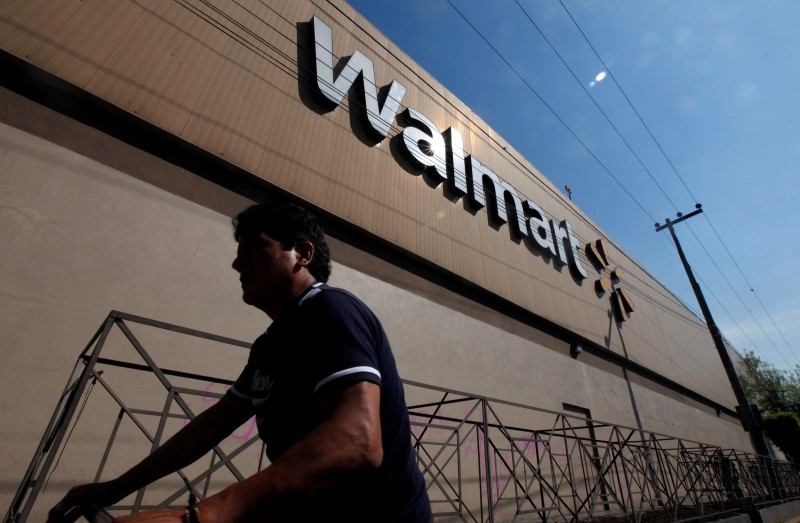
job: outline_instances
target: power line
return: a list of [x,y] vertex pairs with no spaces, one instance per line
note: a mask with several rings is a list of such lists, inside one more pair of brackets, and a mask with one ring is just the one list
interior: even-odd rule
[[[623,185],[575,133],[568,125],[505,57],[450,0],[446,0],[449,4],[493,51],[515,74],[525,85],[543,104],[558,120],[587,151],[624,191],[635,201],[642,211],[650,217],[652,221],[657,221],[652,216],[630,192]],[[566,63],[561,56],[518,2],[519,1],[515,0],[519,8],[523,11],[530,22],[533,25],[576,80],[618,135],[634,155],[653,181],[671,204],[675,207],[675,205],[649,170],[644,164],[602,109],[588,92],[572,70]],[[637,114],[639,113],[635,109],[626,95],[625,98]],[[779,353],[785,362],[785,357],[779,352]],[[615,79],[615,84],[619,85]],[[652,135],[648,127],[648,132]],[[659,143],[659,148],[663,151]],[[654,137],[653,140],[657,142]]]
[[[755,349],[766,359],[766,356],[756,344],[733,317],[728,309],[699,275],[695,268],[696,277],[711,294],[723,310],[750,342]],[[725,280],[726,280],[734,293],[748,312],[750,312],[746,305],[727,279],[723,273],[697,236],[689,224],[687,224],[692,234],[706,253],[706,254]],[[788,363],[781,352],[776,350],[785,362]],[[674,242],[672,242],[671,238],[665,236],[672,245],[674,246]]]
[[[621,85],[618,81],[609,67],[602,58],[572,14],[562,0],[558,0],[560,4],[585,41],[592,50],[594,54],[603,66],[608,75],[613,81],[626,101],[637,117],[640,122],[656,145],[663,156],[670,166],[672,170],[678,178],[691,197],[697,202],[697,199],[676,167],[660,143],[655,137],[653,133],[639,112],[634,105]],[[708,216],[706,215],[705,217],[716,236],[731,259],[750,290],[769,318],[773,325],[780,335],[787,347],[792,353],[794,357],[800,361],[783,333],[774,320],[772,316],[766,308],[747,278],[730,250],[719,234]],[[753,318],[767,337],[772,345],[785,361],[786,360],[777,348],[772,340],[755,317],[753,315]],[[752,316],[752,311],[746,306],[741,298],[735,290],[734,292],[745,307]],[[732,290],[734,290],[732,286],[720,269],[720,272],[728,283]],[[526,12],[519,3],[518,0],[514,0],[523,12]],[[542,36],[545,37],[535,24],[534,25]],[[713,260],[707,250],[706,252],[709,256],[709,258]],[[528,19],[533,23],[529,15]],[[713,264],[719,269],[716,263]],[[560,54],[556,53],[560,59]],[[692,233],[694,236],[694,232],[692,229]]]
[[[576,139],[598,163],[623,189],[652,221],[657,221],[653,217],[629,191],[621,183],[566,123],[519,72],[475,26],[451,1],[447,0],[448,3],[497,55],[520,79],[526,86]],[[530,22],[545,40],[589,97],[597,108],[623,141],[670,203],[675,207],[674,203],[644,164],[607,115],[586,89],[569,66],[519,3],[515,0]]]
[[[270,55],[263,55],[264,51],[196,9],[187,5],[185,0],[175,0],[188,10],[246,47],[279,67],[295,79],[302,81],[292,70],[282,64],[276,64]],[[490,147],[498,152],[506,148],[485,131],[481,125],[477,125],[469,114],[463,112],[446,97],[441,96],[451,109],[450,114],[457,120],[464,120],[472,124],[472,129],[477,130],[476,137]],[[563,195],[550,184],[543,181],[536,175],[516,156],[506,152],[507,157],[512,160],[527,178],[558,199],[564,201]],[[383,52],[395,57],[400,65],[405,66],[416,79],[427,87],[422,89],[410,76],[404,76],[404,81],[408,81],[426,96],[435,101],[429,91],[438,92],[436,88],[407,65],[405,61],[395,55],[381,43],[375,41],[374,43],[381,46]],[[298,62],[229,16],[221,13],[223,17],[298,68],[304,68]],[[242,9],[289,42],[300,47],[305,52],[309,51],[277,28],[237,2]],[[341,29],[349,34],[367,48],[374,51],[370,45],[349,29],[341,24],[335,17],[330,17]],[[259,2],[289,25],[294,24],[264,2]],[[221,11],[207,0],[199,0],[217,13]],[[601,231],[591,222],[584,223],[601,235]],[[397,133],[403,131],[393,123],[390,129]],[[456,176],[462,180],[466,178],[466,173],[456,172]],[[357,102],[362,110],[369,112],[364,104]],[[340,10],[338,12],[344,16],[348,16]],[[315,4],[319,8],[324,10],[321,5]],[[373,87],[377,88],[376,84],[369,84]],[[332,55],[334,50],[328,49]],[[305,68],[307,72],[314,72]],[[439,167],[445,167],[442,163]],[[331,84],[329,87],[335,89]]]
[[[230,29],[223,26],[220,23],[204,13],[198,11],[196,8],[190,7],[185,3],[179,2],[179,4],[186,8],[191,12],[201,18],[208,23],[216,27],[222,31],[227,35],[233,38],[250,49],[280,68],[286,73],[296,78],[294,71],[291,68],[279,63],[276,63],[272,55],[262,54],[264,51],[256,47],[251,43],[243,39],[243,36],[237,34]],[[206,5],[231,23],[237,28],[243,30],[257,41],[267,46],[272,51],[277,53],[282,56],[285,60],[291,64],[295,64],[299,66],[295,60],[280,51],[274,46],[252,31],[247,29],[243,25],[224,13],[221,13],[219,9],[207,2],[208,1],[200,0]],[[660,307],[667,311],[677,314],[678,318],[682,315],[677,311],[664,306],[659,303],[652,298],[645,292],[640,291],[636,293],[643,297],[655,305]],[[271,29],[282,36],[289,41],[292,41],[292,39],[262,18],[257,17],[259,20]],[[656,291],[663,296],[668,297],[656,289],[651,285],[643,280],[639,280],[651,289]],[[503,58],[495,48],[481,35],[481,36],[500,57]],[[638,290],[638,287],[629,282],[629,288]],[[392,128],[396,133],[401,131],[398,127],[394,126]],[[550,187],[546,184],[539,182],[540,185],[549,189]],[[596,230],[597,230],[590,222],[586,223]],[[504,60],[508,66],[514,68],[504,59]],[[533,176],[532,179],[539,181],[537,177]],[[472,26],[475,29],[473,25],[467,20],[466,20],[468,24]],[[670,293],[672,297],[677,299],[677,297]],[[528,87],[532,89],[530,85],[525,82]],[[546,104],[545,104],[552,112],[553,110]],[[559,118],[559,119],[566,127],[566,124]],[[248,10],[249,14],[256,15]],[[689,319],[684,317],[683,319],[690,321]],[[636,201],[629,192],[628,194]],[[558,119],[558,114],[554,114]],[[581,142],[585,148],[585,143]],[[580,254],[584,256],[581,250]],[[237,5],[241,6],[237,1]],[[534,90],[534,94],[538,95]],[[573,132],[573,136],[577,137]],[[540,96],[539,98],[544,103]],[[492,141],[497,144],[495,140]],[[459,13],[462,16],[463,18],[463,14]],[[464,114],[459,111],[460,114]],[[643,207],[639,206],[644,210]],[[561,193],[555,192],[557,194]]]
[[700,282],[712,296],[717,303],[723,311],[727,314],[728,318],[732,321],[747,339],[751,344],[752,347],[756,350],[767,360],[767,357],[750,337],[737,321],[736,321],[722,302],[713,291],[705,282],[699,275],[697,278]]
[[696,204],[698,201],[664,150],[659,142],[655,137],[626,93],[614,76],[611,70],[599,54],[562,0],[558,0],[560,4],[593,52],[604,68],[604,69],[617,87],[646,130],[653,141],[657,146]]
[[[208,23],[264,58],[272,58],[271,54],[266,56],[263,51],[222,25],[211,17],[201,12],[184,1],[176,0],[177,3]],[[292,64],[299,66],[297,62],[251,30],[247,29],[242,24],[220,10],[207,0],[199,0],[204,4],[238,28],[244,31],[259,42],[265,45]],[[283,32],[237,2],[234,2],[265,25],[288,41],[295,42]],[[299,79],[290,68],[282,64],[276,64],[274,60],[270,60],[274,65],[278,65],[282,70],[294,78]],[[532,180],[537,181],[542,188],[552,189],[549,185],[541,182],[538,177],[532,176]],[[587,224],[599,234],[602,233],[588,221]],[[392,130],[398,133],[402,130],[394,124]],[[486,142],[489,146],[499,145],[495,140],[492,144]],[[550,191],[554,194],[560,196],[559,191]],[[469,116],[459,111],[459,116]],[[361,109],[369,110],[362,104]],[[288,24],[290,21],[282,17]],[[349,30],[350,35],[356,36]],[[265,7],[270,7],[262,2]],[[463,177],[466,173],[460,173]]]
[[630,192],[589,147],[577,135],[569,126],[522,75],[470,21],[450,0],[446,1],[494,52],[515,74],[523,83],[540,101],[551,113],[568,131],[604,170],[620,187],[653,222],[657,221]]
[[[521,169],[528,175],[530,180],[535,182],[538,185],[555,196],[562,200],[564,199],[562,194],[558,191],[554,189],[552,185],[544,182],[537,176],[530,172],[527,166],[521,163],[514,155],[508,154],[508,157],[514,160]],[[233,20],[230,16],[224,15],[224,17],[238,27],[244,29],[247,33],[266,45],[283,56],[289,62],[301,67],[299,64],[286,54],[281,52],[276,48],[265,40],[248,29],[243,27],[240,23]],[[245,8],[236,2],[243,9],[263,23],[265,25],[288,41],[289,41],[296,45],[300,45],[288,36],[277,28],[255,14]],[[230,30],[220,27],[211,17],[201,16],[204,20],[210,24],[215,26],[230,36],[234,37],[238,41],[252,50],[253,50],[252,44],[242,40],[240,36],[235,34],[231,34]],[[498,141],[485,133],[478,136],[488,145],[498,151],[502,148]],[[369,44],[365,42],[357,35],[347,28],[343,26],[332,16],[333,21],[339,25],[341,29],[347,32],[368,48],[372,49]],[[475,125],[469,115],[464,113],[450,103],[452,107],[459,115],[452,115],[458,118],[458,117],[465,118],[473,124],[475,128],[482,130],[482,126]],[[283,17],[272,8],[262,1],[262,5],[263,5],[285,21],[287,25],[292,23],[284,17]],[[598,235],[605,236],[594,224],[589,221],[583,222],[595,231]],[[412,69],[411,71],[416,77],[418,79],[422,81],[430,88],[432,87],[429,83],[420,77]],[[199,0],[214,10],[219,12],[219,9],[210,4],[207,0]],[[397,133],[401,132],[401,129],[394,124],[391,129]],[[285,72],[297,78],[289,68],[283,68]],[[466,173],[456,173],[457,176],[465,177]],[[406,76],[405,79],[411,81],[414,86],[415,85],[412,79]],[[400,64],[405,64],[405,62],[397,57]],[[420,89],[421,92],[427,94],[427,89]],[[367,110],[362,103],[360,105],[362,109]],[[635,260],[629,259],[631,261],[635,264]],[[485,139],[486,138],[490,139],[491,143]],[[384,51],[388,51],[384,46]],[[653,216],[647,215],[652,219]],[[256,49],[253,51],[261,51]],[[499,53],[495,48],[495,52]],[[567,129],[571,131],[567,125]],[[534,92],[537,96],[539,94]],[[428,96],[433,99],[429,94]],[[194,11],[192,8],[190,11]],[[468,19],[466,23],[469,23]],[[439,166],[443,168],[443,165]],[[589,151],[590,155],[591,151]],[[634,197],[634,201],[636,201]]]
[[728,278],[722,271],[719,266],[710,254],[701,240],[700,240],[691,226],[688,227],[693,236],[714,266],[736,296],[743,306],[748,312],[752,318],[767,338],[772,346],[781,357],[787,365],[791,366],[781,351],[780,351],[771,338],[767,333],[761,324],[755,317],[752,312],[747,306],[739,294],[735,289]]
[[752,285],[744,274],[738,263],[717,231],[708,217],[706,215],[706,220],[719,241],[723,246],[750,290],[762,308],[769,318],[773,325],[780,335],[784,342],[796,359],[800,360],[784,335],[781,329],[780,329],[754,289]]
[[677,211],[677,207],[664,189],[644,163],[640,157],[621,133],[617,127],[587,89],[583,83],[546,36],[519,2],[515,0],[516,4],[525,15],[529,22],[533,26],[570,73],[574,79],[582,89],[615,132],[620,139],[635,158],[673,208]]

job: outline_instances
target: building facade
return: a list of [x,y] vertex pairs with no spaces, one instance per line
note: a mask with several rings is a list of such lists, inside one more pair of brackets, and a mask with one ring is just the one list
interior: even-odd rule
[[[252,202],[280,198],[305,203],[320,215],[330,236],[334,265],[332,284],[352,290],[377,312],[388,332],[404,379],[551,411],[571,410],[596,420],[732,449],[753,450],[735,412],[736,401],[705,325],[482,120],[342,0],[244,1],[217,6],[198,1],[55,2],[44,0],[7,0],[0,8],[3,79],[0,100],[0,225],[5,241],[0,263],[0,329],[4,361],[2,368],[2,500],[10,503],[81,350],[110,311],[115,310],[244,340],[252,340],[268,325],[265,317],[241,303],[238,281],[230,266],[235,250],[229,218]],[[91,479],[104,421],[91,421],[70,444],[76,458],[65,461],[51,489],[55,498],[72,482]],[[180,357],[161,347],[167,365],[234,380],[246,359],[246,352]],[[147,389],[146,381],[122,385]]]

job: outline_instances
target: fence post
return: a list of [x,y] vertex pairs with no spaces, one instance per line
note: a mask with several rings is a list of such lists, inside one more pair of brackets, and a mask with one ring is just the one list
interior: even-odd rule
[[484,452],[486,476],[487,494],[487,498],[489,513],[489,519],[490,523],[494,523],[494,508],[492,500],[493,496],[491,483],[492,479],[489,445],[489,431],[487,415],[487,398],[481,398],[482,414],[482,425],[484,436]]

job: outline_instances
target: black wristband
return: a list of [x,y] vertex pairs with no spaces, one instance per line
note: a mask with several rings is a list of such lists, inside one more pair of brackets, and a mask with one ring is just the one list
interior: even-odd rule
[[186,487],[189,492],[189,497],[188,504],[186,507],[185,513],[181,516],[181,523],[201,523],[199,514],[199,510],[196,505],[196,496],[187,479],[183,477]]
[[186,506],[186,510],[184,514],[181,518],[182,523],[201,523],[201,521],[199,513],[199,509],[194,505]]

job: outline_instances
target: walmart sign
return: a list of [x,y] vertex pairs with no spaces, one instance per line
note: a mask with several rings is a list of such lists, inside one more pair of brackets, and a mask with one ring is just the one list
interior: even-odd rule
[[[462,134],[452,126],[441,132],[432,121],[419,111],[409,107],[403,114],[410,124],[402,132],[402,144],[405,152],[413,162],[442,180],[456,196],[468,198],[471,204],[479,208],[487,207],[490,217],[503,225],[507,222],[517,236],[529,239],[544,253],[562,265],[569,265],[572,275],[581,280],[588,277],[578,255],[580,245],[568,220],[557,221],[548,217],[542,208],[530,200],[523,201],[514,187],[503,180],[477,158],[464,152]],[[373,62],[358,50],[347,59],[338,75],[334,71],[331,28],[315,16],[310,23],[313,30],[316,86],[321,96],[338,106],[360,77],[364,100],[367,124],[378,136],[387,137],[406,93],[406,87],[394,79],[390,84],[384,101],[379,103]]]

